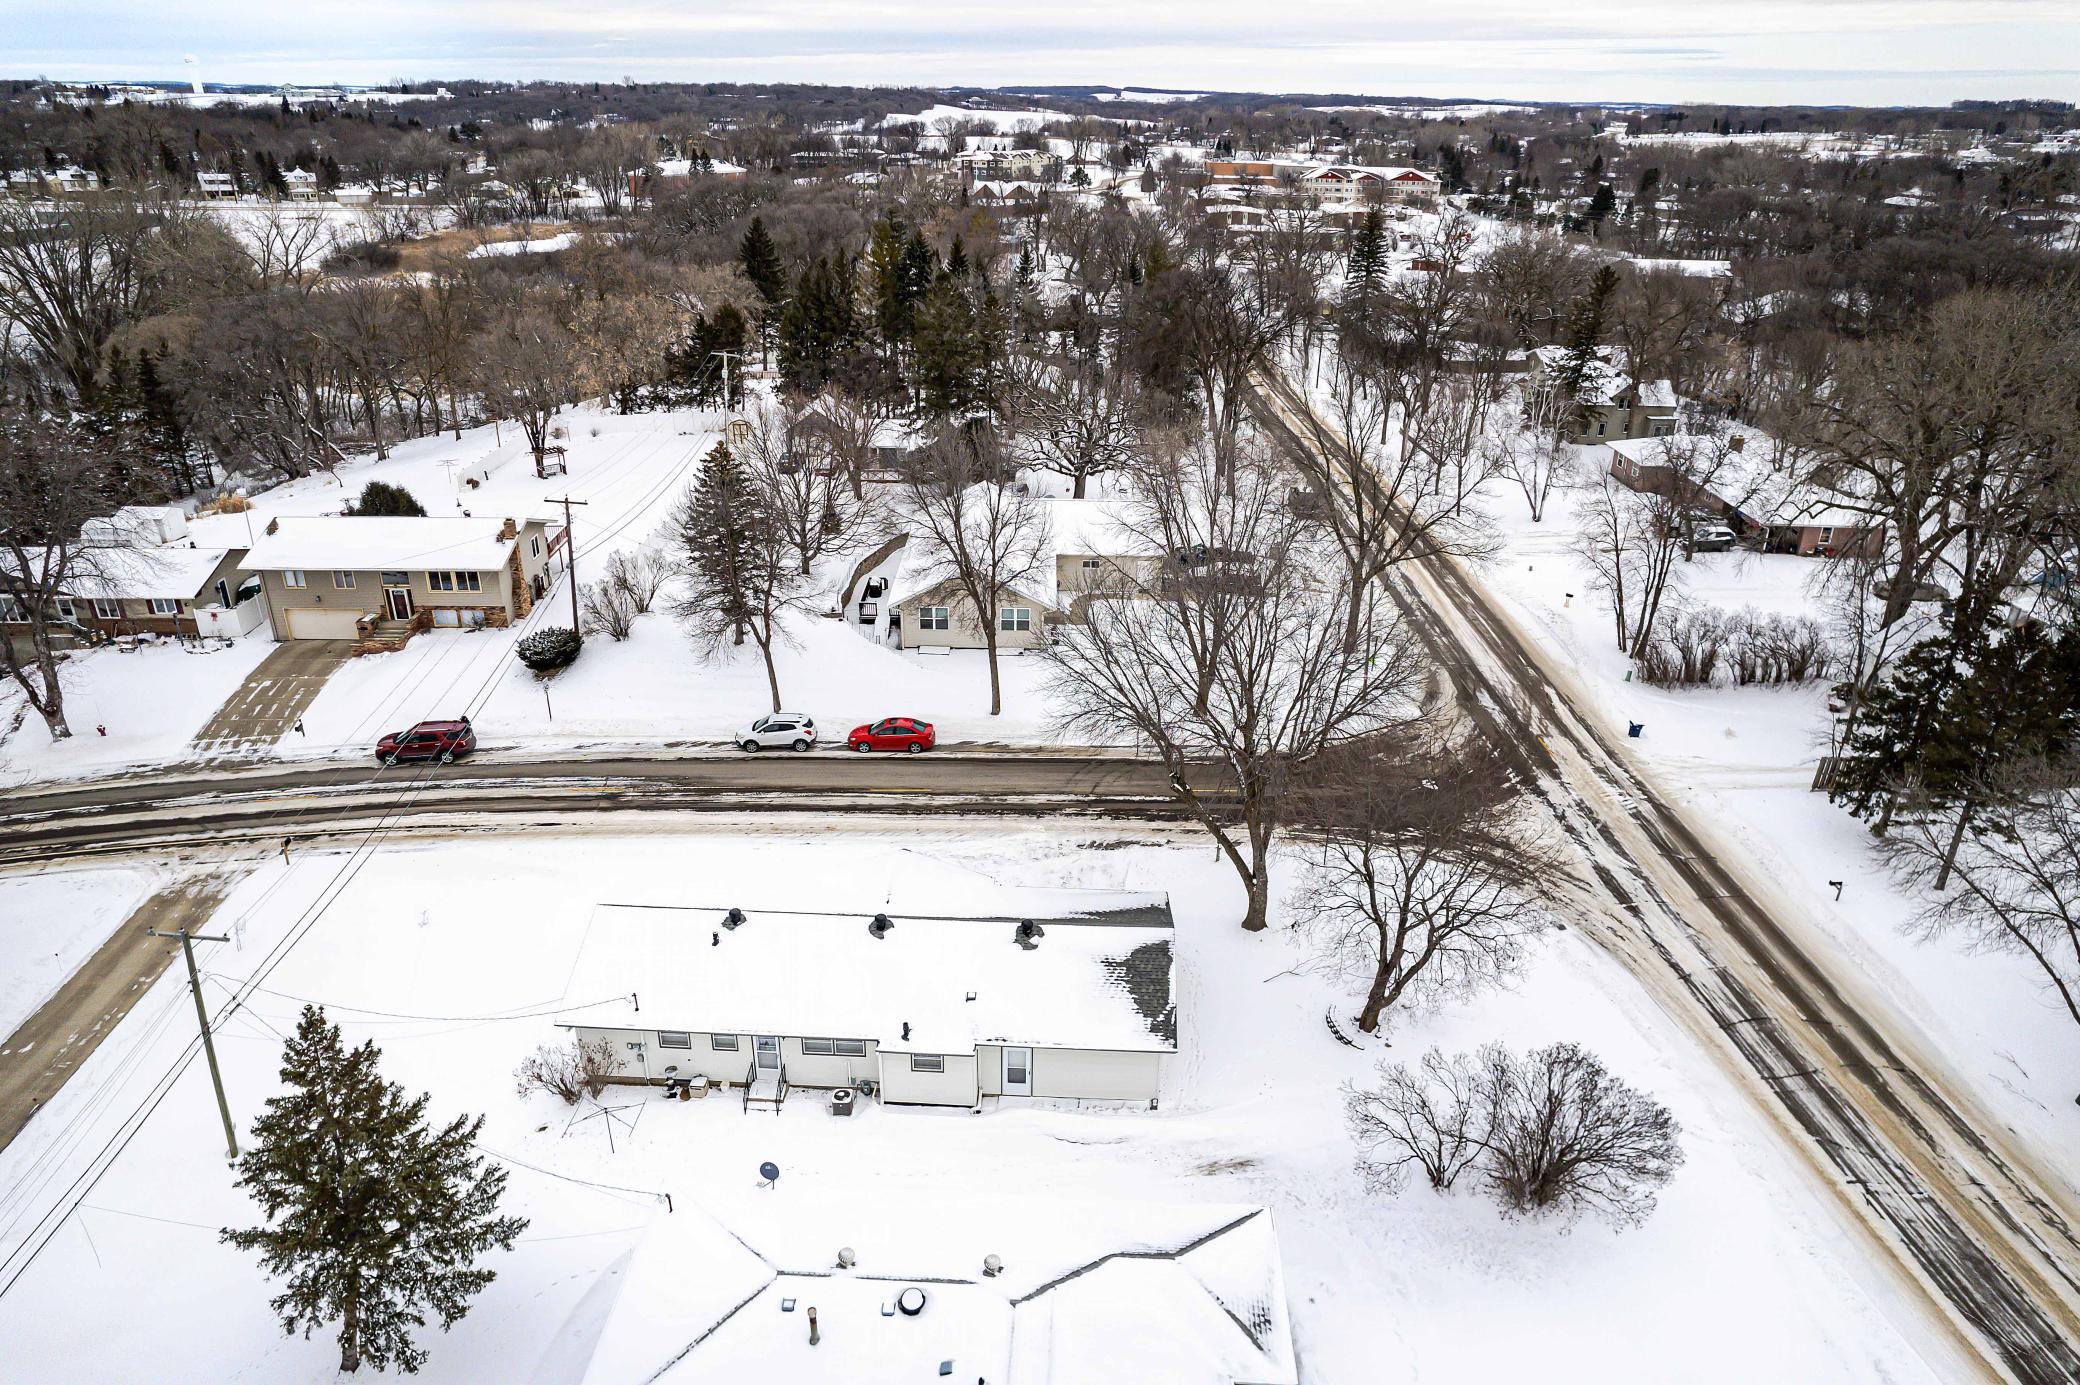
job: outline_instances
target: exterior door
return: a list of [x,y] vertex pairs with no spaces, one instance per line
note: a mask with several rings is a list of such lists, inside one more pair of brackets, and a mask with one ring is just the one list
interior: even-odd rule
[[411,619],[413,612],[412,600],[409,589],[404,587],[391,587],[386,589],[390,616],[394,620],[405,621]]
[[1032,1052],[1030,1048],[1005,1046],[1002,1050],[1003,1077],[1002,1084],[1003,1094],[1009,1096],[1029,1096],[1032,1092],[1032,1078],[1031,1074]]
[[757,1067],[762,1070],[778,1069],[780,1053],[778,1037],[756,1036],[754,1040]]

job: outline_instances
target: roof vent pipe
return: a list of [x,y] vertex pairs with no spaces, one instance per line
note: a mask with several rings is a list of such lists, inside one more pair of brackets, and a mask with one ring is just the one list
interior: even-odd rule
[[733,930],[746,922],[746,916],[740,908],[732,907],[727,911],[721,923],[725,929]]
[[852,1269],[856,1263],[856,1254],[852,1247],[841,1247],[837,1253],[836,1264],[839,1269]]
[[986,1255],[983,1260],[983,1274],[987,1277],[996,1277],[1001,1274],[1004,1264],[998,1255],[992,1253]]
[[1044,929],[1037,923],[1031,920],[1023,920],[1017,926],[1014,932],[1014,941],[1025,950],[1033,950],[1037,945],[1037,941],[1044,936]]
[[868,930],[871,936],[877,939],[884,939],[893,927],[893,923],[885,913],[877,913],[869,925]]

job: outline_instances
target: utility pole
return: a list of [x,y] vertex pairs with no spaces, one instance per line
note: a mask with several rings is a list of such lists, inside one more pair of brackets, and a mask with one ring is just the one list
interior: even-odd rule
[[733,377],[731,362],[743,359],[742,353],[719,350],[710,353],[711,357],[720,358],[723,362],[725,382],[724,412],[727,413],[733,406],[732,402],[734,391],[732,387]]
[[576,549],[571,513],[572,506],[585,506],[588,502],[573,500],[566,497],[561,499],[548,498],[548,503],[557,503],[563,505],[566,521],[564,541],[567,555],[567,571],[571,586],[572,632],[582,641],[582,629],[580,619],[578,580],[575,567]]
[[196,940],[219,942],[230,941],[226,936],[194,934],[188,931],[165,932],[146,927],[147,934],[155,937],[180,939],[188,973],[203,1044],[227,1143],[227,1160],[235,1162],[239,1156],[234,1124],[229,1111],[193,952],[191,943]]

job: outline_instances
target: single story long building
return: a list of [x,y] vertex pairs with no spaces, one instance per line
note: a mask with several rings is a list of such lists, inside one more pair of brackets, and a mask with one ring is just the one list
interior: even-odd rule
[[[565,995],[588,1008],[564,1025],[581,1041],[607,1040],[615,1047],[617,1082],[650,1083],[701,1076],[711,1083],[746,1087],[748,1101],[778,1104],[793,1087],[834,1088],[872,1084],[886,1103],[973,1107],[988,1099],[1046,1098],[1153,1104],[1160,1094],[1164,1060],[1177,1050],[1172,918],[1166,896],[1103,892],[1034,891],[1024,915],[962,917],[601,904],[593,914]],[[619,992],[631,998],[602,1006],[591,1003]]]

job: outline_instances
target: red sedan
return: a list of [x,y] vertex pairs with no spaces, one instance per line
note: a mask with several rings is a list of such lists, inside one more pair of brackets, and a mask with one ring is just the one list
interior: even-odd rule
[[907,717],[893,717],[854,728],[847,736],[847,746],[857,752],[882,751],[899,751],[918,753],[933,747],[936,741],[933,724]]

